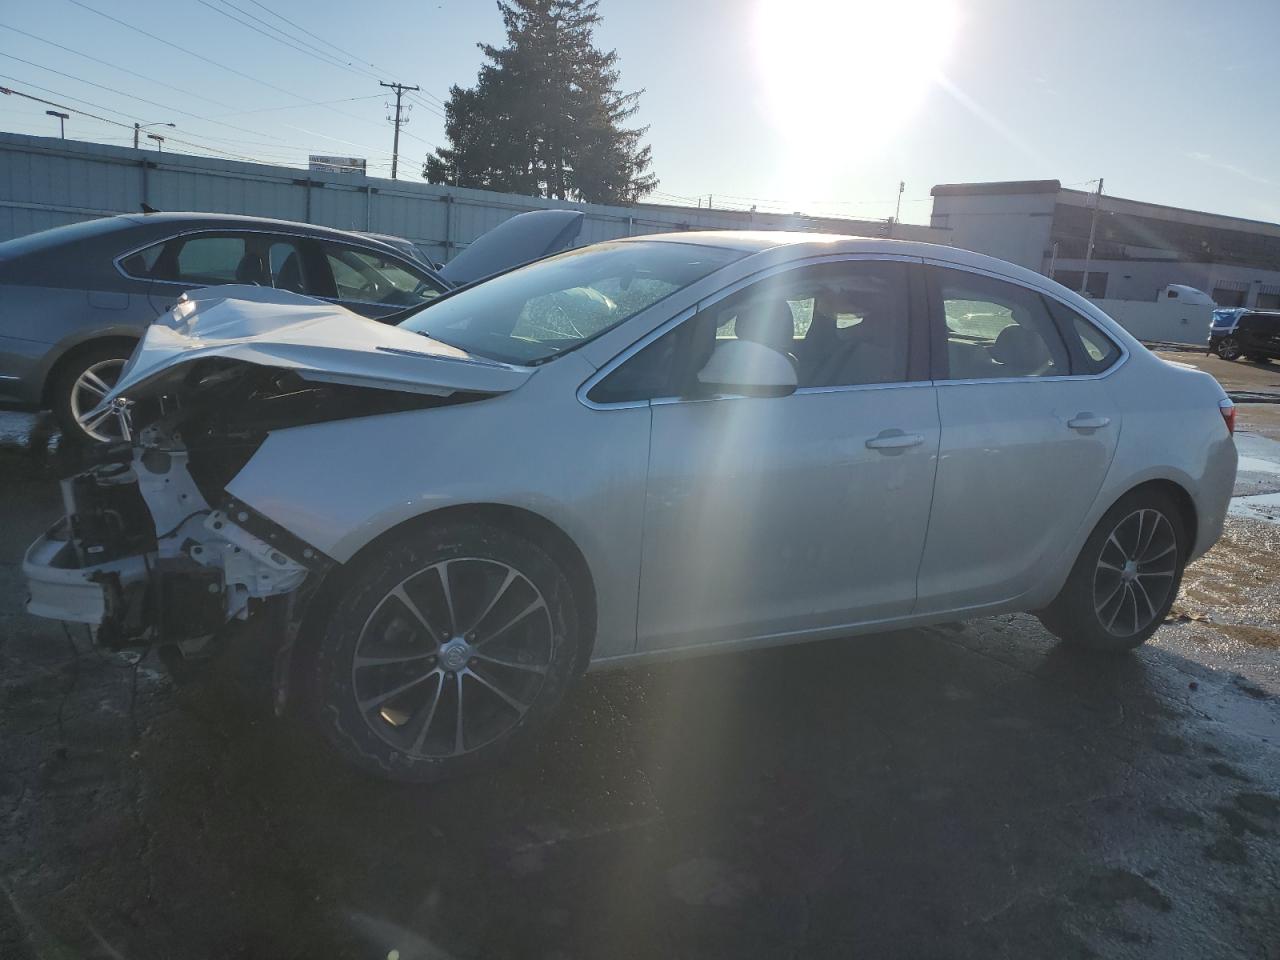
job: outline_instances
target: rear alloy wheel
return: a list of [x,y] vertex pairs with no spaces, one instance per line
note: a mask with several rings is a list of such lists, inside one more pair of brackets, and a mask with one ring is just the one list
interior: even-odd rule
[[551,558],[535,544],[487,524],[464,523],[402,536],[388,550],[359,563],[321,642],[316,664],[318,720],[331,743],[347,758],[368,771],[390,779],[424,782],[446,779],[495,758],[558,703],[579,666],[581,651],[570,583]]
[[94,414],[94,410],[118,380],[128,359],[130,348],[126,345],[106,344],[86,351],[67,363],[57,375],[52,387],[52,406],[65,438],[76,442],[89,443],[111,442],[123,439],[119,422],[113,410]]
[[1216,348],[1216,352],[1219,357],[1225,360],[1232,361],[1238,360],[1242,353],[1240,342],[1235,336],[1228,336],[1220,340]]
[[1134,648],[1150,637],[1164,620],[1178,592],[1186,553],[1185,536],[1176,507],[1164,493],[1139,491],[1122,499],[1104,516],[1082,550],[1063,590],[1040,618],[1051,631],[1064,640],[1100,650],[1118,652]]

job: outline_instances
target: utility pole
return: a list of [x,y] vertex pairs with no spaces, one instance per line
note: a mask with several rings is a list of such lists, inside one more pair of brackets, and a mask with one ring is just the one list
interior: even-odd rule
[[900,181],[899,188],[895,210],[894,220],[895,224],[900,221],[900,210],[902,199],[905,188],[905,181]]
[[46,114],[50,116],[58,118],[60,123],[60,135],[61,139],[65,139],[65,121],[70,118],[68,113],[51,110],[47,110]]
[[1086,295],[1087,286],[1094,247],[1096,228],[1099,213],[1100,201],[1103,189],[1103,179],[1099,178],[1095,194],[1084,267],[1079,292],[1082,296]]
[[407,118],[402,118],[402,96],[407,91],[418,91],[420,86],[410,86],[399,83],[393,83],[379,82],[379,85],[394,90],[396,98],[394,118],[388,118],[394,124],[393,155],[391,173],[391,179],[397,179],[398,155],[398,149],[401,126],[407,122]]

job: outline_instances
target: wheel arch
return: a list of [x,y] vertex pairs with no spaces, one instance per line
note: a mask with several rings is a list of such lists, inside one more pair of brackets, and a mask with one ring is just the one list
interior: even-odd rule
[[139,340],[138,336],[125,333],[111,333],[103,335],[95,335],[71,344],[57,354],[44,370],[40,390],[40,404],[47,409],[51,406],[53,388],[59,377],[69,364],[81,356],[104,345],[119,345],[127,348],[127,353],[131,353]]
[[1167,478],[1154,478],[1139,483],[1131,487],[1114,499],[1108,510],[1122,499],[1138,492],[1159,491],[1170,497],[1177,506],[1182,529],[1187,541],[1187,556],[1194,556],[1196,541],[1198,533],[1199,516],[1194,500],[1188,490],[1178,482]]
[[[546,551],[568,576],[574,593],[574,603],[586,648],[580,662],[584,669],[590,659],[596,638],[597,604],[595,581],[585,557],[575,541],[558,525],[537,512],[507,504],[483,502],[449,505],[408,519],[384,531],[362,547],[345,562],[330,569],[311,593],[312,598],[302,611],[295,646],[289,653],[290,663],[284,671],[277,670],[277,703],[298,701],[292,690],[308,696],[308,679],[299,672],[310,660],[309,651],[318,641],[322,625],[341,593],[341,587],[348,571],[391,539],[409,530],[422,529],[449,522],[476,521],[493,523],[526,538]],[[288,690],[280,690],[280,681],[288,676]]]

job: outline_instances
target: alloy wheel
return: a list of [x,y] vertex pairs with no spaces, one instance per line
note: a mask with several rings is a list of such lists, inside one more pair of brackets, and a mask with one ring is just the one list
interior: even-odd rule
[[92,412],[118,380],[126,362],[123,358],[110,358],[93,363],[83,371],[73,384],[69,400],[70,411],[75,421],[87,436],[94,440],[104,442],[122,439],[118,421],[111,409],[94,414]]
[[1177,538],[1172,523],[1160,510],[1140,509],[1129,514],[1116,525],[1103,545],[1094,573],[1094,605],[1097,616],[1108,633],[1118,637],[1129,637],[1148,627],[1164,609],[1176,579],[1178,560]]
[[1241,348],[1238,340],[1234,337],[1228,337],[1219,342],[1217,353],[1222,359],[1229,360],[1235,360],[1239,358],[1241,354]]
[[472,752],[498,739],[518,725],[537,698],[551,665],[555,642],[550,610],[541,592],[528,577],[510,565],[490,559],[456,558],[431,564],[400,582],[374,607],[357,640],[351,668],[352,687],[359,712],[373,731],[394,748],[413,757],[448,758]]

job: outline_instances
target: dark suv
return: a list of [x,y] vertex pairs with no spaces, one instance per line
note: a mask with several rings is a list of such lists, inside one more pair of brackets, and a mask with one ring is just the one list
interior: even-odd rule
[[1233,361],[1242,357],[1263,362],[1280,356],[1280,311],[1260,311],[1243,308],[1216,309],[1212,315],[1208,350],[1225,360]]

